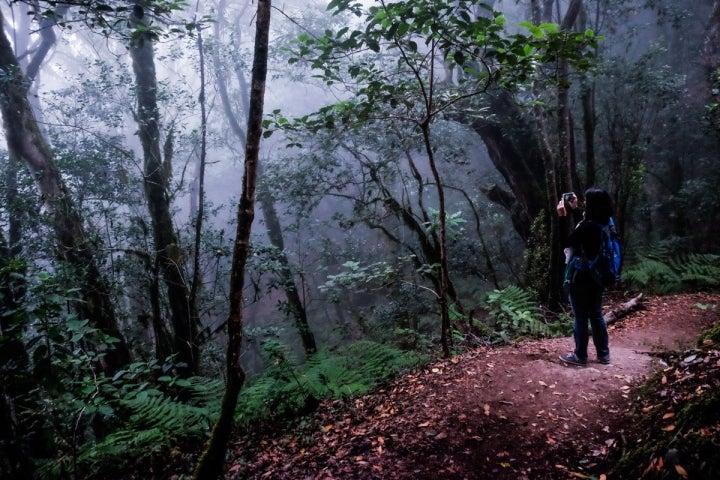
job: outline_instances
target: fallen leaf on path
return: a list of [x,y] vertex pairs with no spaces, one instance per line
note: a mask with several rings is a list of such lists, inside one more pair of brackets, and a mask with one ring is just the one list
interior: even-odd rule
[[592,478],[587,475],[577,472],[569,472],[569,475],[572,477],[584,479],[589,479]]

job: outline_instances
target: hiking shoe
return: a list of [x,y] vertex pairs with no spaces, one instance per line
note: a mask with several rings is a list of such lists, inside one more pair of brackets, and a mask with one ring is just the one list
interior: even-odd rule
[[560,355],[559,358],[561,361],[572,365],[582,366],[586,366],[586,361],[581,359],[573,352],[570,353],[565,355]]
[[610,364],[610,357],[611,356],[608,355],[604,356],[598,357],[598,362],[601,364],[606,365]]

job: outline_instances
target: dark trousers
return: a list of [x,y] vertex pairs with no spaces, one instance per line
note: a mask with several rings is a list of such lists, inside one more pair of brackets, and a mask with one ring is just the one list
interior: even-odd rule
[[582,360],[587,360],[590,331],[598,358],[609,356],[609,338],[606,324],[601,312],[603,288],[590,278],[577,278],[570,287],[569,298],[574,317],[574,327],[575,355]]

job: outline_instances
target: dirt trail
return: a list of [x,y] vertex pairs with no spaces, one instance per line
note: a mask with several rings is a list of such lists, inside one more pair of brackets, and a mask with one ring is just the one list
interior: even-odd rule
[[593,346],[587,367],[566,366],[557,357],[573,348],[572,338],[522,342],[511,346],[482,348],[448,360],[439,361],[426,369],[403,377],[387,388],[348,403],[337,402],[320,408],[310,425],[292,435],[247,439],[237,445],[235,461],[230,465],[228,478],[356,479],[533,479],[574,478],[581,471],[601,469],[609,451],[617,446],[618,430],[613,426],[634,400],[633,387],[663,363],[657,354],[660,350],[691,347],[700,331],[719,319],[720,295],[696,294],[645,299],[645,308],[610,326],[611,365],[594,363]]

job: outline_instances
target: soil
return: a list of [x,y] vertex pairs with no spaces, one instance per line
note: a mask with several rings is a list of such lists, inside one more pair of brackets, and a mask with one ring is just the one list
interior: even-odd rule
[[529,479],[605,478],[618,455],[628,412],[641,400],[637,389],[652,373],[667,367],[661,352],[692,348],[700,332],[720,319],[720,295],[695,294],[647,298],[641,308],[609,326],[611,355],[610,365],[597,364],[592,354],[586,367],[568,366],[557,358],[573,349],[572,338],[525,341],[503,346],[484,346],[404,376],[389,385],[361,398],[324,403],[308,418],[290,428],[275,432],[249,432],[232,444],[225,478],[282,479]]

